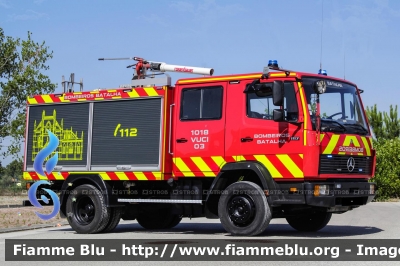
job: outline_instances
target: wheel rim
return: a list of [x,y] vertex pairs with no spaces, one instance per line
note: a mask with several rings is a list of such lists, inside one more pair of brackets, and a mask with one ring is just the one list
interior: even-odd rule
[[91,223],[93,221],[95,214],[95,209],[94,204],[91,198],[87,196],[80,196],[82,197],[78,198],[74,209],[74,213],[77,220],[79,224],[83,225],[87,225]]
[[245,195],[239,195],[241,196],[236,196],[231,199],[228,203],[228,213],[230,218],[234,225],[238,226],[239,227],[243,227],[249,225],[254,220],[255,208],[253,200],[249,197]]

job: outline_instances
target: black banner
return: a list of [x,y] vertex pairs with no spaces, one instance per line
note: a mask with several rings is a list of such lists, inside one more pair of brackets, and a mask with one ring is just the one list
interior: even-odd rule
[[12,261],[400,261],[400,239],[387,240],[371,239],[301,239],[297,240],[291,239],[275,239],[242,238],[225,240],[217,239],[194,239],[186,240],[158,239],[120,240],[101,239],[93,240],[40,239],[36,240],[18,239],[5,239],[5,261]]

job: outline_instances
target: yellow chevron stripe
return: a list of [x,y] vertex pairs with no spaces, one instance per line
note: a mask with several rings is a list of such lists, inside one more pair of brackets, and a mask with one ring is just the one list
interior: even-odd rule
[[131,92],[128,92],[129,97],[133,98],[140,97],[138,93],[137,94],[136,90],[132,90]]
[[29,172],[23,172],[23,179],[26,180],[32,180],[32,178]]
[[211,157],[214,162],[218,165],[220,169],[226,164],[226,162],[222,156],[213,156]]
[[343,146],[349,146],[351,141],[352,139],[355,147],[360,147],[360,144],[356,136],[346,136],[344,141]]
[[184,176],[192,177],[196,176],[194,174],[187,166],[180,157],[175,157],[174,160],[175,165],[176,165],[180,172],[182,172]]
[[303,160],[303,154],[299,154],[299,155]]
[[322,142],[323,138],[324,140],[325,135],[326,134],[320,134],[320,142]]
[[49,95],[42,95],[42,98],[45,103],[52,103],[53,101]]
[[38,103],[35,98],[31,97],[33,98],[28,98],[28,103],[31,104],[38,104]]
[[158,96],[158,94],[154,88],[144,88],[144,89],[148,96]]
[[279,171],[276,168],[269,160],[265,155],[254,155],[257,161],[261,162],[268,170],[273,178],[283,178],[283,177]]
[[140,180],[148,180],[146,176],[145,176],[143,172],[133,172],[137,179]]
[[64,178],[60,172],[53,172],[53,176],[54,176],[56,180],[64,180]]
[[304,178],[304,176],[303,172],[293,161],[287,154],[280,154],[276,155],[278,158],[285,166],[295,178]]
[[161,172],[153,172],[151,173],[155,176],[156,180],[161,180],[162,179],[162,175]]
[[331,154],[334,149],[336,146],[338,142],[339,138],[340,135],[332,135],[332,137],[324,151],[323,154]]
[[98,173],[103,180],[111,180],[107,173],[105,172],[100,172]]
[[205,176],[208,177],[215,177],[215,175],[209,167],[204,161],[201,157],[190,157],[191,159]]
[[59,101],[64,102],[70,102],[70,100],[66,100],[64,97],[64,95],[58,98],[61,100]]
[[371,152],[368,141],[367,140],[365,137],[361,137],[361,139],[364,145],[367,155],[368,156],[372,155],[371,154]]
[[124,172],[115,172],[115,173],[120,180],[129,180],[129,179]]

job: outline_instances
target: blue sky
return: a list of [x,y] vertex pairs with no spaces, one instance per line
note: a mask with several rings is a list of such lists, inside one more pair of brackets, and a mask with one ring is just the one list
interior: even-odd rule
[[[50,70],[45,72],[53,82],[59,84],[57,91],[61,90],[61,76],[74,72],[76,81],[83,77],[85,91],[100,88],[114,88],[121,84],[129,84],[133,72],[125,67],[133,61],[97,61],[101,57],[129,57],[138,56],[151,60],[172,64],[215,68],[215,75],[256,72],[261,71],[270,59],[277,59],[281,67],[306,72],[317,72],[319,68],[321,47],[321,25],[323,29],[322,38],[322,65],[329,75],[348,79],[364,90],[363,99],[364,105],[370,106],[376,103],[381,110],[388,110],[390,104],[399,104],[400,92],[397,76],[400,58],[400,1],[370,0],[347,1],[335,0],[283,1],[221,0],[177,1],[155,0],[151,1],[127,0],[102,1],[74,0],[65,1],[39,0],[0,0],[0,25],[8,36],[26,38],[27,32],[31,30],[33,39],[38,42],[45,41],[54,53],[53,59],[49,61]],[[173,81],[186,75],[172,74]],[[322,3],[324,15],[323,24],[321,18]],[[6,159],[3,165],[10,160]]]

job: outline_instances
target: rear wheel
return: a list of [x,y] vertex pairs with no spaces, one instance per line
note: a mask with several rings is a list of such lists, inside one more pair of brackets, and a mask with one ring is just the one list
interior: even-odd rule
[[122,209],[117,207],[115,208],[111,208],[110,217],[109,221],[105,228],[103,229],[102,233],[107,233],[113,231],[119,223],[121,218],[122,213]]
[[234,183],[227,187],[221,197],[218,204],[218,213],[221,222],[226,231],[227,231],[233,235],[237,235],[248,236],[257,235],[265,231],[270,222],[272,215],[265,195],[262,189],[256,184],[251,182],[243,181]]
[[311,232],[320,230],[326,226],[329,222],[331,218],[332,214],[332,213],[317,212],[309,214],[294,216],[286,218],[286,219],[290,226],[299,231],[307,232]]
[[180,222],[182,218],[178,215],[174,214],[171,213],[171,209],[172,208],[168,207],[166,208],[158,209],[154,209],[150,211],[145,211],[141,213],[138,215],[137,220],[140,225],[146,229],[154,230],[155,229],[165,229],[172,228],[178,225]]
[[106,207],[104,198],[100,190],[98,190],[95,186],[86,184],[77,187],[71,191],[66,203],[66,207],[67,219],[70,225],[77,233],[84,234],[90,234],[100,232],[107,226],[110,218],[110,209]]

